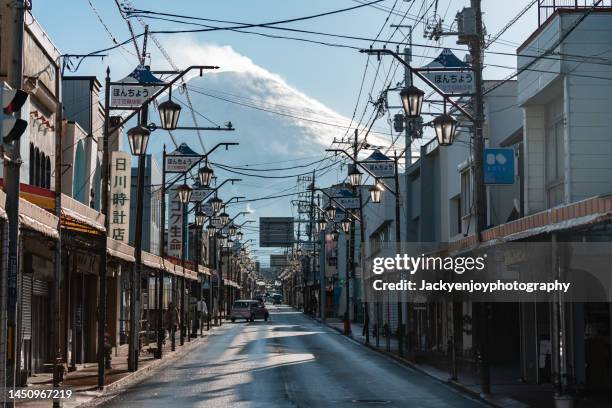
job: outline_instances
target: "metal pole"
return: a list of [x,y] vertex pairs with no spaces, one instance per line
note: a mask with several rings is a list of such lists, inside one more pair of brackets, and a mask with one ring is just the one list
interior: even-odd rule
[[[359,220],[360,230],[360,264],[362,268],[362,280],[364,280],[366,276],[364,272],[364,267],[363,254],[365,242],[365,224],[364,226],[365,218],[363,212],[363,207],[362,188],[359,188],[358,195],[359,193],[360,222]],[[367,292],[364,289],[363,293],[364,299],[364,321],[365,341],[366,345],[370,343],[369,312],[369,305]]]
[[[187,216],[187,209],[188,203],[182,203],[182,234],[181,257],[181,265],[183,269],[183,276],[180,281],[180,309],[181,307],[180,316],[180,346],[184,345],[185,337],[185,321],[186,317],[185,310],[185,275],[184,277],[185,262],[187,239],[187,224],[186,220]],[[187,177],[185,172],[184,179],[185,185],[187,182]]]
[[325,271],[326,267],[326,243],[325,239],[326,231],[322,230],[320,233],[321,248],[320,261],[319,270],[320,268],[320,317],[323,322],[326,318],[326,275]]
[[[157,327],[158,331],[157,340],[157,351],[155,357],[161,359],[163,355],[163,343],[165,335],[165,330],[163,326],[163,319],[164,307],[163,303],[164,283],[164,271],[160,269],[158,273],[158,285],[159,291],[157,292],[158,300],[158,306]],[[164,144],[163,150],[162,165],[162,182],[160,188],[161,199],[160,206],[160,225],[159,248],[159,256],[163,259],[165,255],[165,200],[166,192],[165,187],[166,165],[166,148]]]
[[[58,225],[58,238],[55,243],[54,252],[54,314],[56,342],[55,347],[55,357],[53,371],[53,388],[59,388],[61,378],[60,368],[62,364],[62,358],[61,341],[62,337],[61,330],[61,310],[60,301],[61,295],[62,249],[62,230],[61,225]],[[56,94],[60,99],[58,106],[56,125],[57,130],[55,142],[55,169],[62,169],[62,149],[61,136],[63,133],[63,106],[61,100],[61,80],[56,81]],[[61,223],[61,202],[62,182],[61,177],[56,176],[54,185],[55,189],[55,214],[58,218],[58,222]],[[61,400],[53,399],[53,406],[57,407],[61,406]],[[69,281],[66,292],[67,304],[70,298]]]
[[[399,158],[395,152],[394,154],[394,165],[395,197],[395,229],[396,251],[399,254],[401,250],[401,227],[400,210],[401,204],[400,197],[398,164]],[[401,300],[401,293],[398,297],[397,309],[398,321],[398,352],[400,357],[404,357],[404,347],[403,324],[403,306]]]
[[110,113],[109,107],[110,93],[110,68],[107,68],[106,74],[105,91],[105,109],[103,141],[103,148],[101,174],[101,208],[102,212],[105,216],[105,229],[101,235],[101,246],[102,250],[100,255],[99,272],[99,286],[98,319],[98,388],[102,389],[104,387],[105,375],[105,355],[104,351],[105,341],[106,319],[106,285],[107,253],[106,249],[107,241],[107,232],[110,224],[108,214],[109,196],[108,198],[109,166],[109,161]]

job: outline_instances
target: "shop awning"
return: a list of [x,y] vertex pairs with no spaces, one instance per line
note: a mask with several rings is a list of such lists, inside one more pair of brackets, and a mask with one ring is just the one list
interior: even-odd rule
[[43,235],[53,239],[59,239],[58,224],[58,218],[54,215],[46,210],[31,203],[24,199],[19,199],[19,219],[22,228],[26,228],[40,233]]
[[63,228],[95,235],[100,235],[100,233],[105,231],[105,218],[103,214],[76,200],[62,193],[61,199],[62,205],[62,220],[61,224]]
[[198,272],[205,275],[211,276],[212,274],[212,273],[211,269],[202,265],[198,265]]
[[120,241],[114,240],[111,238],[107,238],[107,253],[111,256],[123,260],[127,262],[135,262],[134,252],[134,248]]
[[165,270],[164,265],[163,259],[160,257],[151,253],[143,251],[142,254],[142,261],[144,265],[150,268],[160,270]]

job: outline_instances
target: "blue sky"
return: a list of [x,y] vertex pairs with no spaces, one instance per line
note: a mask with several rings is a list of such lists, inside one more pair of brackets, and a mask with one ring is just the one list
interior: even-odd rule
[[[192,39],[198,42],[232,46],[237,52],[250,58],[258,65],[284,78],[289,84],[346,116],[351,117],[365,65],[365,56],[353,50],[334,48],[294,41],[271,39],[251,35],[223,31],[193,35]],[[35,1],[33,11],[63,53],[85,53],[112,45],[111,38],[89,4],[93,4],[111,33],[120,41],[129,38],[127,26],[120,16],[113,0],[83,0]],[[172,2],[155,0],[133,0],[136,8],[217,19],[245,22],[265,22],[308,15],[358,5],[355,0],[226,0],[222,1],[202,0],[176,0]],[[288,27],[374,38],[389,13],[370,7],[365,7],[353,11],[290,24]],[[503,10],[499,10],[499,1],[483,1],[484,18],[488,33],[496,33],[514,15],[527,4],[527,0],[505,2]],[[104,62],[93,60],[84,63],[77,74],[103,74],[103,68],[110,63],[115,67],[118,61],[133,65],[134,57],[124,51],[114,50]],[[501,38],[521,42],[537,25],[535,7]],[[395,3],[397,12],[403,14],[410,6],[410,16],[428,8],[435,0],[418,1],[386,0],[379,6],[390,7]],[[438,15],[445,16],[445,24],[450,24],[458,10],[470,3],[466,0],[439,0]],[[170,53],[181,46],[180,36],[158,36]],[[514,66],[515,58],[492,55],[486,60],[492,64]],[[151,29],[155,30],[181,27],[175,23],[150,20]],[[418,44],[437,44],[422,37],[422,23],[414,33],[414,42]],[[437,50],[415,47],[414,55],[436,56]],[[508,75],[510,70],[490,69],[485,72],[490,78]],[[513,53],[516,47],[499,44],[491,50]],[[322,41],[343,42],[335,38],[311,37]],[[446,38],[442,43],[455,47],[454,38]],[[380,38],[386,38],[393,29],[386,27]],[[120,77],[128,73],[119,68],[112,71]],[[417,65],[424,65],[429,58],[416,58]],[[136,33],[142,32],[142,27],[134,20]],[[401,17],[391,16],[389,23],[397,22]],[[274,34],[292,34],[267,30]],[[133,46],[127,45],[128,51],[133,51]],[[220,66],[224,61],[214,61]],[[402,38],[397,33],[395,39]],[[434,11],[430,8],[430,17]]]
[[[316,112],[315,118],[336,121],[350,119],[353,114],[361,82],[365,85],[357,108],[358,118],[371,96],[377,97],[392,61],[390,57],[383,58],[377,71],[378,62],[372,57],[364,80],[367,57],[354,50],[224,31],[183,35],[157,35],[159,40],[180,68],[193,64],[214,64],[232,72],[244,72],[256,80],[243,85],[231,83],[231,93],[253,98],[259,82],[268,87],[258,98],[269,104],[276,104],[276,109],[293,109],[299,113]],[[113,45],[111,35],[119,41],[129,39],[129,31],[113,0],[34,0],[33,12],[62,53],[84,54]],[[389,24],[398,24],[408,9],[408,16],[402,24],[414,24],[414,18],[427,10],[426,17],[417,24],[414,33],[413,66],[424,66],[441,51],[430,46],[466,47],[455,45],[455,37],[444,37],[438,42],[422,37],[425,23],[434,17],[435,0],[414,1],[385,0],[375,6],[387,9],[394,7],[396,15],[371,7],[285,25],[290,28],[372,38],[381,32],[380,38],[399,40],[405,38],[405,29],[395,30]],[[359,5],[356,0],[176,0],[172,2],[156,0],[132,0],[136,8],[169,13],[249,23],[259,23],[294,18]],[[515,66],[515,52],[517,44],[523,41],[537,26],[536,8],[532,8],[489,49],[511,55],[487,54],[485,63],[506,66],[510,69],[485,68],[485,79],[501,79],[510,74]],[[238,131],[232,137],[259,137],[260,133],[253,134],[259,124],[256,120],[271,120],[271,124],[262,124],[265,131],[261,140],[265,143],[265,136],[287,125],[277,117],[251,116],[235,105],[229,106],[197,95],[193,98],[201,102],[195,108],[202,113],[211,115],[220,123],[235,118]],[[102,81],[106,67],[110,65],[114,81],[123,78],[137,65],[133,44],[111,51],[105,60],[90,59],[83,62],[77,71],[66,75],[97,75]],[[305,125],[301,141],[299,131],[292,137],[276,135],[277,148],[286,150],[284,167],[314,159],[312,151],[306,153],[299,143],[324,135],[327,140],[343,136],[345,130]],[[528,0],[505,2],[499,11],[499,1],[485,0],[483,5],[485,25],[489,34],[496,33],[527,4]],[[231,187],[227,194],[260,196],[279,194],[295,185],[295,179],[270,180],[249,178],[240,186]],[[252,203],[248,207],[256,211],[250,218],[255,220],[260,216],[291,216],[290,198]],[[270,157],[262,149],[252,148],[241,153],[222,155],[223,163],[237,164],[268,162]],[[469,4],[469,0],[439,0],[436,16],[444,18],[444,26],[450,26],[457,11]],[[346,40],[266,29],[251,29],[266,33],[310,38],[314,40],[368,47],[370,42]],[[165,69],[169,67],[153,43],[149,41],[152,69]],[[151,30],[190,28],[184,25],[148,19]],[[328,173],[323,183],[331,184],[344,177],[346,167]],[[166,139],[156,137],[150,142],[149,151],[157,155]],[[179,141],[189,141],[193,149],[200,150],[192,135],[177,135]],[[205,139],[208,148],[220,140],[217,134]],[[134,19],[133,24],[136,33],[141,33],[144,28]],[[266,99],[266,95],[283,95],[283,101]],[[402,71],[397,69],[393,84],[402,80]],[[375,125],[380,128],[389,127],[383,118]],[[223,82],[220,78],[214,85],[222,92]],[[323,155],[324,143],[318,146],[317,154]],[[257,232],[252,229],[247,236],[256,238]],[[262,258],[270,251],[260,249]],[[240,128],[240,119],[249,126]]]

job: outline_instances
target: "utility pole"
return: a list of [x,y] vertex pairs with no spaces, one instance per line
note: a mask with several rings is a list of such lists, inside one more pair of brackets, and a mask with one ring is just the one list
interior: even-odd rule
[[[412,39],[413,27],[410,25],[391,25],[391,27],[402,28],[408,29],[408,45],[404,48],[403,59],[407,63],[404,67],[404,86],[408,87],[412,85],[412,73],[408,67],[412,60]],[[394,173],[395,189],[397,193],[395,198],[396,202],[396,236],[397,254],[400,250],[401,232],[400,212],[399,214],[401,204],[399,194],[400,190],[399,185],[399,176],[398,172],[399,158],[395,154],[394,161]],[[410,166],[412,157],[412,151],[411,146],[415,128],[418,124],[416,119],[408,119],[405,123],[405,165],[406,169]],[[405,343],[405,327],[403,315],[403,309],[402,294],[400,293],[398,300],[397,310],[398,322],[398,352],[401,357],[404,357]],[[408,177],[405,182],[408,183]]]
[[110,225],[110,221],[108,215],[109,197],[108,192],[109,182],[109,162],[110,112],[109,106],[110,96],[110,67],[106,69],[105,91],[105,98],[103,144],[101,171],[101,211],[105,218],[105,229],[100,238],[100,247],[101,247],[99,267],[98,336],[98,388],[103,389],[105,380],[105,355],[104,351],[106,326],[105,322],[106,316],[106,283],[107,253],[106,249],[107,241],[107,232]]
[[[311,272],[314,271],[314,252],[315,246],[311,244],[313,242],[314,234],[314,193],[314,189],[316,185],[316,172],[314,169],[312,173],[312,177],[311,186],[312,186],[310,198],[309,217],[309,223],[308,240],[313,250],[313,256],[308,258],[308,276],[305,280],[305,286],[304,293],[306,293],[306,286],[308,279],[311,275]],[[313,295],[311,290],[309,290],[309,303],[310,303],[307,308],[305,304],[305,311],[308,307],[308,309],[312,314],[316,314],[316,310],[311,310],[312,300],[310,297]],[[313,277],[313,283],[315,280],[313,275]]]
[[[481,241],[481,232],[486,228],[487,222],[486,193],[484,181],[483,166],[484,134],[483,136],[484,110],[482,68],[482,53],[484,38],[482,21],[481,0],[471,0],[470,4],[474,15],[476,32],[469,43],[469,47],[476,91],[473,98],[474,131],[473,146],[473,167],[475,204],[476,232],[477,239]],[[481,393],[490,394],[490,373],[488,335],[488,310],[490,306],[486,303],[481,303],[479,310],[480,331],[478,330],[480,339],[479,344],[480,353]]]
[[[3,382],[2,386],[7,388],[15,388],[18,369],[16,347],[18,337],[17,332],[17,287],[19,266],[19,204],[20,182],[20,167],[22,163],[20,155],[20,143],[18,139],[13,142],[12,156],[4,160],[4,190],[6,194],[6,209],[8,220],[8,262],[6,272],[2,277],[2,318],[0,336],[2,369],[1,374]],[[23,49],[25,0],[18,0],[10,3],[14,15],[12,35],[12,64],[8,81],[14,89],[21,89],[23,84]],[[22,119],[23,113],[17,112],[17,118]],[[3,366],[6,360],[6,367]]]
[[[138,370],[139,339],[140,325],[140,295],[141,283],[142,261],[142,241],[143,219],[143,211],[136,211],[135,234],[135,262],[132,268],[132,278],[131,282],[132,288],[130,308],[130,337],[128,357],[128,371],[134,371]],[[146,158],[146,151],[143,150],[138,157],[137,196],[137,208],[141,209],[144,204],[144,193]],[[140,125],[146,127],[148,120],[148,103],[142,106],[140,114]]]

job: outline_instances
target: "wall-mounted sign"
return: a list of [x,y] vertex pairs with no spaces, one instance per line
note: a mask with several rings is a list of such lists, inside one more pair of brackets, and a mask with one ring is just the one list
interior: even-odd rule
[[128,243],[129,239],[130,211],[131,170],[131,157],[128,153],[120,151],[111,152],[110,190],[110,206],[109,217],[110,237],[115,240]]
[[488,148],[484,150],[484,161],[483,163],[485,184],[494,184],[503,185],[514,184],[515,178],[515,169],[514,150],[511,148]]
[[181,258],[182,254],[183,228],[183,206],[179,199],[176,187],[172,187],[169,192],[169,209],[168,220],[167,243],[167,254],[172,257]]

